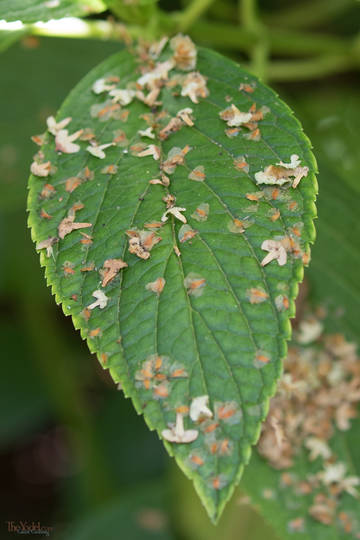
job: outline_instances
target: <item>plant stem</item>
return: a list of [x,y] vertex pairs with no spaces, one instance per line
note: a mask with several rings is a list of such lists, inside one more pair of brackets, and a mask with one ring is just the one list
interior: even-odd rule
[[[272,53],[288,55],[321,54],[339,53],[344,54],[352,48],[353,40],[320,34],[297,32],[279,29],[268,29],[267,34],[270,48]],[[205,21],[202,20],[197,22],[190,31],[190,35],[197,41],[208,43],[225,49],[229,49],[247,51],[257,38],[253,31],[245,29],[240,30],[237,26],[224,23]]]
[[178,29],[180,32],[184,32],[188,30],[214,2],[216,0],[193,0],[185,10],[180,14],[178,14]]
[[269,52],[269,45],[268,41],[267,30],[258,18],[256,0],[239,0],[239,13],[243,28],[253,35],[253,44],[250,44],[249,51],[251,62],[251,70],[263,80],[266,80],[266,68]]
[[354,5],[354,0],[309,0],[303,1],[284,9],[264,16],[266,23],[270,26],[281,26],[295,28],[307,28],[326,23],[334,19],[339,14]]
[[268,75],[270,80],[275,81],[283,81],[281,82],[312,79],[339,73],[358,67],[356,62],[348,55],[332,55],[328,56],[324,55],[319,57],[302,61],[274,61],[269,63],[268,68]]

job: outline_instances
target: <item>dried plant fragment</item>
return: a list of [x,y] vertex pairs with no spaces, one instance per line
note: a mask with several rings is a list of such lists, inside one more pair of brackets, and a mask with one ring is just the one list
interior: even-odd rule
[[80,203],[75,205],[68,211],[68,216],[63,219],[59,224],[58,229],[59,237],[62,239],[69,234],[74,230],[91,227],[92,225],[91,223],[87,223],[75,222],[75,212],[84,206]]
[[56,133],[55,140],[55,147],[56,151],[59,151],[63,153],[69,154],[76,153],[80,151],[80,145],[76,144],[73,142],[79,138],[83,132],[83,130],[79,130],[73,134],[69,135],[68,130],[62,129]]
[[201,203],[196,209],[192,215],[190,216],[197,221],[202,222],[206,221],[208,218],[210,208],[208,203]]
[[181,34],[178,34],[170,40],[170,46],[174,53],[173,58],[175,62],[176,67],[181,70],[188,71],[195,69],[196,66],[197,52],[195,45],[189,37]]
[[206,85],[207,81],[207,78],[203,76],[198,72],[190,72],[185,78],[182,84],[181,96],[185,97],[189,97],[193,103],[198,103],[200,98],[205,98],[210,94]]
[[150,251],[155,245],[161,241],[161,237],[157,236],[153,231],[138,230],[137,229],[125,231],[129,238],[129,252],[136,255],[140,258],[145,260],[150,258]]
[[45,163],[40,163],[36,161],[35,161],[31,164],[30,169],[31,173],[36,176],[42,177],[46,177],[50,175],[52,170],[52,165],[50,161],[44,162]]
[[160,220],[165,223],[168,219],[168,214],[172,214],[175,218],[179,220],[185,224],[187,223],[186,217],[182,215],[182,212],[186,211],[186,208],[174,206],[169,208],[168,208],[164,213]]
[[252,113],[250,112],[245,113],[241,111],[233,104],[224,110],[219,113],[220,118],[226,122],[229,127],[238,127],[248,122],[252,119]]
[[56,136],[59,131],[64,130],[65,127],[71,122],[72,118],[68,117],[59,122],[56,122],[55,118],[51,116],[46,119],[48,131],[53,135]]
[[138,132],[141,137],[146,137],[151,139],[155,139],[155,135],[153,131],[153,126],[152,128],[151,126],[144,130],[139,130]]
[[108,302],[109,298],[105,295],[103,291],[99,289],[100,290],[95,290],[92,294],[96,299],[96,301],[91,304],[87,307],[88,310],[92,310],[99,306],[100,310],[105,308]]
[[188,178],[192,180],[201,182],[205,180],[206,176],[205,174],[205,170],[203,165],[199,165],[192,170],[188,176]]
[[128,264],[121,259],[107,259],[103,265],[103,269],[101,273],[102,277],[102,287],[107,286],[116,276],[121,269],[128,267]]
[[197,297],[201,296],[203,294],[205,286],[206,286],[206,280],[201,276],[195,273],[190,272],[185,278],[184,281],[184,285],[187,290],[188,294]]
[[285,265],[287,261],[287,254],[285,249],[281,242],[274,240],[266,240],[261,244],[261,249],[268,251],[268,253],[261,262],[261,266],[264,266],[276,259],[280,267]]
[[38,250],[46,248],[47,257],[53,256],[53,245],[58,242],[58,238],[56,237],[49,237],[47,239],[37,243],[36,248]]
[[91,145],[87,146],[86,149],[91,155],[100,159],[105,159],[106,155],[104,151],[107,147],[113,146],[113,142],[100,145],[92,141],[91,140]]
[[190,108],[185,108],[178,111],[176,116],[184,122],[187,126],[191,127],[195,124],[194,123],[192,116],[193,110]]
[[162,431],[162,435],[164,439],[170,442],[177,443],[190,443],[197,439],[199,431],[195,430],[184,430],[183,414],[178,412],[176,414],[176,424],[169,424],[170,429],[166,429]]
[[150,282],[146,284],[145,288],[150,291],[158,295],[159,296],[162,292],[166,283],[165,279],[162,277],[158,277],[154,282]]
[[125,106],[131,103],[136,94],[137,93],[133,90],[129,89],[114,89],[110,90],[109,94],[112,98],[113,103],[119,103],[120,105]]
[[152,156],[155,160],[159,160],[161,156],[161,151],[159,147],[155,145],[151,144],[146,148],[138,153],[137,156],[139,157]]
[[104,78],[99,78],[101,79],[96,80],[94,84],[92,86],[92,91],[96,94],[98,95],[105,92],[109,92],[109,91],[114,89],[115,88],[115,84],[109,84],[108,80]]
[[283,185],[289,182],[292,182],[292,187],[296,188],[302,178],[307,176],[310,168],[306,167],[300,166],[300,160],[298,155],[294,154],[290,158],[290,163],[284,163],[281,161],[275,165],[270,165],[263,170],[265,171],[260,171],[255,174],[255,179],[258,184],[270,184]]
[[208,406],[209,402],[209,395],[202,395],[204,396],[199,396],[193,399],[190,406],[190,417],[192,421],[197,422],[201,419],[208,418],[212,418],[214,413],[210,410]]
[[243,171],[246,173],[250,172],[249,171],[249,165],[246,161],[245,157],[243,156],[238,156],[240,157],[235,158],[233,162],[234,166],[237,170]]

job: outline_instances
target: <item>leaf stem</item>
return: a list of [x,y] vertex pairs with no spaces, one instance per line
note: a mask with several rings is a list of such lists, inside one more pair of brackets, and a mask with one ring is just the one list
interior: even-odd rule
[[307,0],[294,5],[290,4],[284,9],[280,11],[275,11],[265,16],[264,19],[269,26],[283,26],[287,28],[307,28],[326,23],[332,20],[342,12],[354,5],[354,0]]
[[268,64],[268,77],[273,81],[290,81],[312,79],[330,75],[338,74],[353,68],[359,67],[349,55],[326,55],[306,60],[290,61],[273,61]]
[[180,32],[184,32],[188,30],[201,16],[201,15],[207,11],[209,7],[213,4],[215,0],[193,0],[189,5],[182,13],[178,14],[178,29]]
[[253,34],[253,44],[250,44],[249,51],[251,62],[250,68],[260,79],[265,80],[266,78],[266,69],[269,52],[269,42],[266,28],[259,19],[257,9],[256,0],[239,0],[239,15],[244,29]]

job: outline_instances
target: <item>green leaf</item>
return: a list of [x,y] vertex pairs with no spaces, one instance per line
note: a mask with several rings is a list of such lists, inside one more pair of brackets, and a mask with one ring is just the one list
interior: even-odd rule
[[[176,68],[169,71],[170,82],[157,98],[163,105],[151,109],[140,100],[140,94],[123,108],[110,101],[106,92],[96,95],[92,89],[95,82],[110,77],[105,83],[134,91],[139,59],[124,50],[94,69],[72,92],[58,113],[58,121],[71,116],[70,133],[84,128],[86,137],[95,136],[98,145],[116,144],[103,149],[105,156],[88,141],[76,140],[81,150],[70,154],[56,152],[53,135],[47,134],[40,154],[36,157],[47,177],[30,176],[29,208],[33,239],[39,244],[51,237],[48,256],[43,248],[40,259],[56,298],[98,357],[144,417],[150,428],[162,433],[178,414],[195,440],[189,444],[164,442],[167,449],[187,475],[191,477],[211,518],[217,519],[238,482],[267,412],[269,397],[274,393],[290,332],[289,317],[294,315],[294,300],[310,245],[314,238],[315,161],[299,123],[276,95],[235,63],[208,50],[198,50],[197,68],[207,79],[208,96],[195,103],[179,92],[195,88],[183,77],[197,78]],[[255,174],[281,161],[288,162],[294,153],[309,170],[297,188],[256,185]],[[231,131],[219,114],[230,106],[231,99],[245,113],[253,105],[250,124]],[[267,252],[261,247],[264,240],[279,238],[289,250],[283,267],[275,260],[264,266],[260,264]],[[198,396],[208,396],[212,417],[200,423],[188,417],[188,408]],[[180,110],[190,108],[192,112],[182,113],[181,128],[166,137],[164,128]],[[162,228],[146,228],[160,221],[166,209],[163,196],[176,195],[175,209],[165,216]],[[148,121],[154,128],[155,139],[146,139],[137,132],[148,129]],[[75,222],[82,228],[65,235],[64,225]],[[153,184],[148,181],[162,178],[165,171],[171,185]],[[164,61],[173,53],[166,47],[160,59]],[[141,154],[144,147],[160,159]],[[169,166],[174,153],[181,164]],[[187,227],[181,223],[182,215],[187,217]],[[149,239],[155,241],[150,253]],[[119,266],[111,273],[110,264]]]
[[9,21],[15,21],[19,20],[25,23],[31,23],[39,21],[46,21],[52,19],[57,19],[72,16],[83,16],[104,11],[106,7],[102,0],[12,0],[0,0],[0,18]]

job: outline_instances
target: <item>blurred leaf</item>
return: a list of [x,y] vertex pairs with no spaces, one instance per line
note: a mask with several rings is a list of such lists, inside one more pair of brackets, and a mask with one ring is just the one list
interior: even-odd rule
[[175,538],[170,528],[167,510],[167,494],[163,484],[152,483],[143,485],[127,492],[126,496],[101,508],[97,511],[76,521],[71,526],[68,531],[60,535],[60,540],[99,540],[99,538],[106,538],[106,540],[118,540],[123,538],[127,540],[171,540]]
[[359,277],[360,251],[359,197],[360,185],[359,181],[360,155],[358,150],[360,143],[360,97],[351,91],[338,89],[333,91],[322,85],[315,92],[313,88],[301,93],[294,101],[293,106],[303,121],[314,145],[318,162],[320,195],[318,203],[317,241],[312,251],[312,260],[307,275],[312,286],[312,297],[315,303],[321,303],[334,315],[328,323],[332,331],[342,331],[351,338],[357,340],[360,334],[360,284]]
[[4,51],[27,34],[27,30],[25,29],[20,29],[22,30],[10,31],[4,30],[0,30],[0,52]]
[[83,16],[104,11],[106,7],[102,0],[0,0],[0,18],[9,21],[15,21],[19,20],[25,23],[31,23],[39,21],[46,21],[52,19],[58,19],[63,17],[76,16]]
[[33,366],[33,357],[32,350],[26,338],[23,326],[18,319],[17,325],[11,324],[1,317],[1,324],[0,335],[2,347],[2,358],[9,361],[3,362],[0,383],[0,409],[2,413],[0,417],[0,450],[4,449],[36,428],[49,417],[49,401],[44,392],[43,382],[39,378]]
[[[360,531],[360,509],[359,500],[347,494],[342,495],[340,504],[337,512],[337,516],[343,512],[348,516],[355,525],[352,529],[350,534],[344,530],[344,522],[338,516],[332,525],[325,525],[311,518],[308,513],[309,508],[313,503],[314,493],[307,495],[301,493],[296,487],[310,473],[314,474],[320,470],[320,464],[318,459],[309,469],[309,462],[306,456],[306,450],[301,450],[291,469],[286,469],[293,481],[293,485],[289,486],[282,480],[282,472],[273,468],[255,451],[241,481],[241,488],[251,497],[251,501],[278,534],[280,538],[288,540],[302,538],[325,540],[339,540],[357,538]],[[354,445],[360,438],[360,420],[352,421],[352,428],[345,434],[337,431],[331,442],[331,447],[336,454],[338,460],[346,464],[350,473],[360,476],[359,459],[355,462],[351,459],[350,454],[357,456],[359,447]],[[294,530],[297,521],[304,519],[304,524],[299,526],[299,531]]]
[[[303,319],[291,344],[289,358],[285,363],[284,374],[278,395],[272,399],[269,415],[258,446],[244,474],[240,486],[250,497],[252,502],[272,525],[281,538],[315,538],[321,540],[340,540],[360,538],[360,462],[359,447],[360,439],[359,358],[356,354],[356,345],[347,341],[341,333],[329,334],[329,317],[323,320],[312,317]],[[310,324],[322,333],[311,338]]]
[[177,527],[180,539],[193,540],[219,540],[220,536],[222,540],[265,540],[279,540],[271,526],[271,522],[266,522],[260,512],[248,502],[249,497],[237,489],[234,496],[226,507],[215,527],[209,520],[207,514],[198,497],[191,482],[184,476],[174,464],[170,470],[171,474],[170,478],[172,491],[169,497],[171,505],[171,514]]
[[[210,98],[199,101],[176,96],[166,87],[162,93],[165,115],[151,120],[161,124],[149,147],[137,132],[148,127],[145,116],[151,110],[140,101],[127,102],[127,113],[116,103],[133,92],[137,62],[127,51],[114,56],[90,73],[70,94],[57,118],[72,117],[71,132],[84,128],[92,140],[58,153],[60,135],[45,137],[42,162],[57,167],[44,182],[34,175],[30,179],[30,221],[36,242],[61,239],[40,257],[58,302],[63,302],[64,313],[73,315],[74,323],[102,363],[133,399],[137,412],[144,412],[148,425],[162,433],[180,406],[187,408],[195,397],[207,395],[217,418],[201,424],[201,434],[193,445],[165,445],[194,483],[212,518],[219,516],[240,476],[267,410],[268,397],[273,394],[290,331],[289,318],[294,312],[294,301],[308,247],[314,236],[313,220],[316,186],[313,155],[299,125],[285,105],[274,94],[228,59],[201,49],[197,68],[209,79]],[[311,171],[295,191],[288,185],[274,191],[273,186],[257,192],[261,202],[251,206],[247,195],[257,189],[254,173],[282,161],[288,161],[295,152]],[[219,118],[220,111],[229,107],[229,92],[243,111],[257,101],[260,125],[262,137],[258,140],[239,128],[241,142],[224,134],[225,122]],[[149,181],[165,173],[170,175],[175,186],[171,190],[193,227],[184,228],[172,215],[157,236],[155,232],[142,230],[145,224],[159,221],[165,209],[161,196],[170,192],[161,185],[150,186]],[[280,267],[275,261],[264,267],[259,263],[265,254],[261,243],[271,237],[290,242],[288,263]],[[196,122],[195,127],[184,126],[167,139],[163,132],[171,117],[190,105]],[[93,85],[103,85],[109,77],[118,77],[126,95],[118,98],[110,83],[115,100],[109,101],[92,91]],[[107,267],[125,259],[129,269],[118,268],[112,275]],[[205,206],[211,210],[208,222],[198,212]],[[158,277],[167,281],[163,292],[156,289]],[[250,85],[250,92],[238,92],[241,81]],[[161,238],[161,244],[150,253],[152,240]],[[172,165],[170,150],[184,167]],[[179,237],[181,258],[174,253]],[[159,155],[140,154],[146,149]],[[125,233],[129,230],[131,253]],[[72,232],[73,225],[83,230]],[[186,233],[192,241],[184,242]]]

